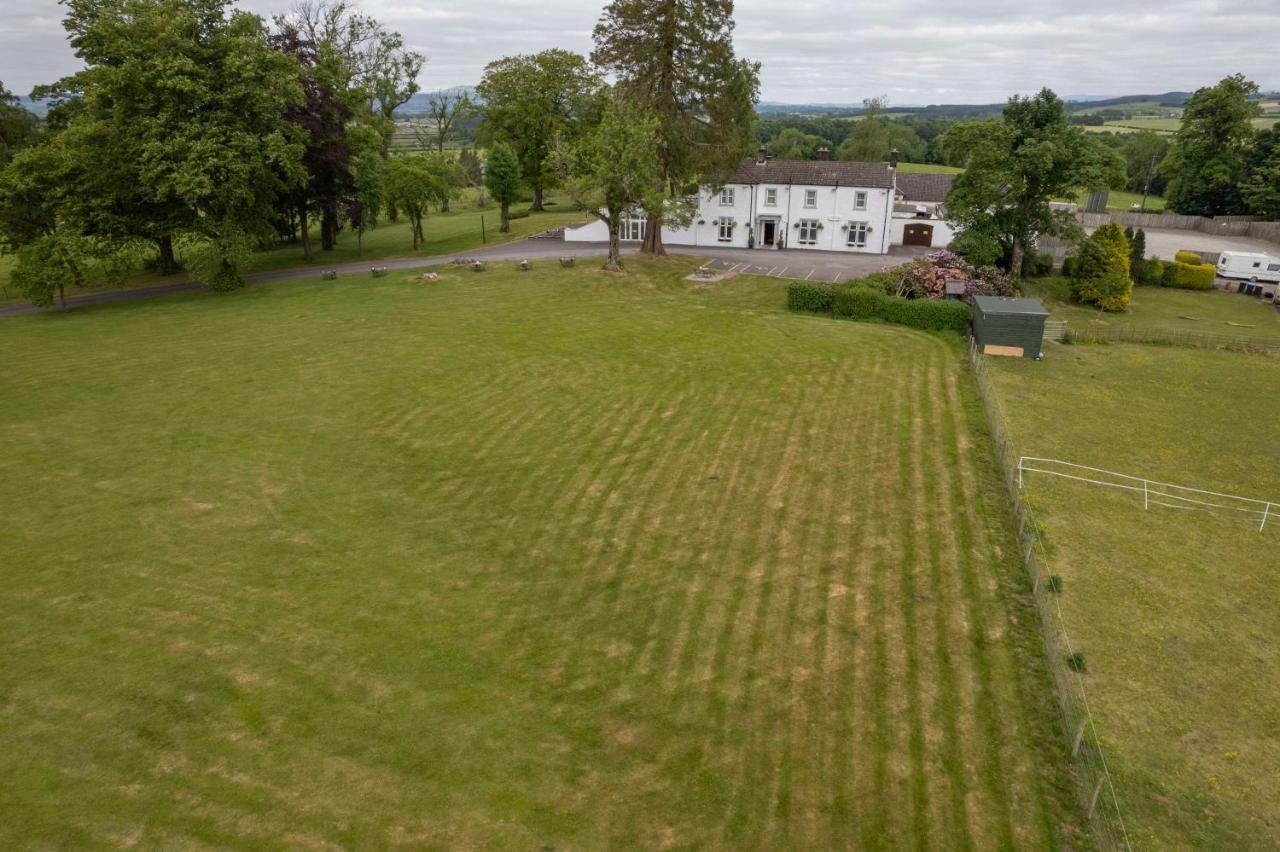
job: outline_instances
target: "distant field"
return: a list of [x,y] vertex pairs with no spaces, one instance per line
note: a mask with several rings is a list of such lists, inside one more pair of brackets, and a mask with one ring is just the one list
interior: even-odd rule
[[[1141,206],[1143,199],[1142,194],[1120,190],[1110,190],[1108,195],[1107,210],[1117,212],[1130,212]],[[1145,201],[1145,211],[1154,213],[1164,211],[1166,204],[1165,199],[1157,195],[1147,195]],[[1082,207],[1086,204],[1089,195],[1088,191],[1082,191],[1076,200]]]
[[[1280,849],[1280,668],[1280,600],[1274,590],[1280,571],[1280,522],[1259,533],[1257,522],[1154,505],[1144,512],[1142,495],[1028,473],[1025,486],[1053,549],[1051,570],[1061,578],[1060,600],[1075,648],[1085,655],[1085,681],[1134,849]],[[1115,346],[1051,346],[1043,363],[1013,359],[988,359],[1017,451],[1241,496],[1280,500],[1280,446],[1270,425],[1280,422],[1280,358],[1167,347]]]
[[438,284],[410,283],[409,275],[301,282],[0,320],[0,540],[0,768],[5,802],[0,847],[580,849],[1087,849],[1017,547],[981,408],[956,342],[918,332],[786,313],[781,281],[740,277],[716,285],[685,282],[694,261],[673,259],[610,276],[591,263],[444,271]]
[[1099,113],[1126,113],[1138,116],[1146,116],[1167,117],[1171,114],[1180,116],[1182,112],[1182,107],[1172,107],[1160,104],[1156,101],[1131,101],[1118,105],[1114,104],[1106,106],[1091,107],[1070,110],[1073,115],[1095,115]]
[[949,174],[959,174],[963,172],[963,168],[954,167],[937,164],[923,164],[919,163],[899,162],[899,170],[904,173],[926,173]]
[[1179,333],[1200,333],[1280,341],[1280,316],[1270,304],[1257,298],[1216,291],[1188,291],[1146,286],[1135,288],[1130,309],[1120,314],[1101,313],[1096,309],[1071,301],[1070,280],[1063,278],[1025,279],[1022,283],[1024,292],[1041,299],[1051,313],[1051,319],[1067,319],[1069,330],[1086,335],[1090,332],[1132,328],[1147,331],[1167,331]]
[[[1109,121],[1103,126],[1091,126],[1084,128],[1092,132],[1102,132],[1129,133],[1141,130],[1151,130],[1164,135],[1170,135],[1177,131],[1181,125],[1181,120],[1176,118],[1158,117],[1135,117],[1130,119]],[[1280,121],[1280,116],[1265,115],[1254,118],[1251,122],[1259,129],[1269,128]]]

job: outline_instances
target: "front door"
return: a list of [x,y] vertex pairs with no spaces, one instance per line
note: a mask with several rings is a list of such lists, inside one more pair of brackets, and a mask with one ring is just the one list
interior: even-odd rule
[[762,223],[762,245],[767,246],[774,246],[776,237],[776,221],[769,220]]
[[903,245],[917,245],[931,248],[933,229],[932,225],[917,224],[912,224],[905,227],[904,232]]

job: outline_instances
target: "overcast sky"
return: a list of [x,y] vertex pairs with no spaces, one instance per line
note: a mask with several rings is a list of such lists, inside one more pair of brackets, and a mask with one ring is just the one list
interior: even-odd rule
[[[851,103],[885,93],[893,104],[993,102],[1047,85],[1063,96],[1132,94],[1194,89],[1240,71],[1267,89],[1280,89],[1280,0],[1022,0],[969,0],[935,3],[901,0],[738,0],[736,42],[739,54],[762,62],[762,99],[775,101]],[[590,33],[604,2],[560,0],[356,0],[363,9],[405,35],[407,42],[430,58],[420,82],[425,91],[476,83],[486,62],[507,54],[533,52],[552,46],[583,52],[590,51]],[[19,95],[74,70],[78,64],[65,42],[57,0],[0,0],[0,81]],[[294,0],[240,0],[240,8],[269,16]]]

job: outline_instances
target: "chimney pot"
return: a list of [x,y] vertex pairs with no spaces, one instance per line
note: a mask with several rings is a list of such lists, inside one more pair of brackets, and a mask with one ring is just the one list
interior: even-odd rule
[[816,159],[820,161],[829,161],[831,158],[831,153],[829,148],[825,146],[820,146],[816,152]]
[[893,148],[890,153],[890,157],[889,164],[891,169],[897,169],[899,158],[899,153],[897,149]]
[[766,164],[768,157],[768,150],[766,145],[762,145],[758,148],[757,157],[757,164]]

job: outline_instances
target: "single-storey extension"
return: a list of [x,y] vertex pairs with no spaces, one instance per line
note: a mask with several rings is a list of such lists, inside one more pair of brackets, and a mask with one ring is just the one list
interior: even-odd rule
[[[818,160],[773,159],[763,148],[757,157],[744,159],[735,173],[722,187],[704,187],[698,197],[698,210],[689,228],[664,228],[662,236],[666,245],[838,251],[885,254],[896,244],[941,248],[949,244],[955,231],[945,218],[945,199],[955,177],[949,174],[900,174],[895,161],[877,163],[832,161],[827,151],[820,151]],[[565,231],[566,241],[603,242],[609,238],[605,224],[597,221]],[[639,214],[623,223],[621,240],[642,241],[647,221]]]

